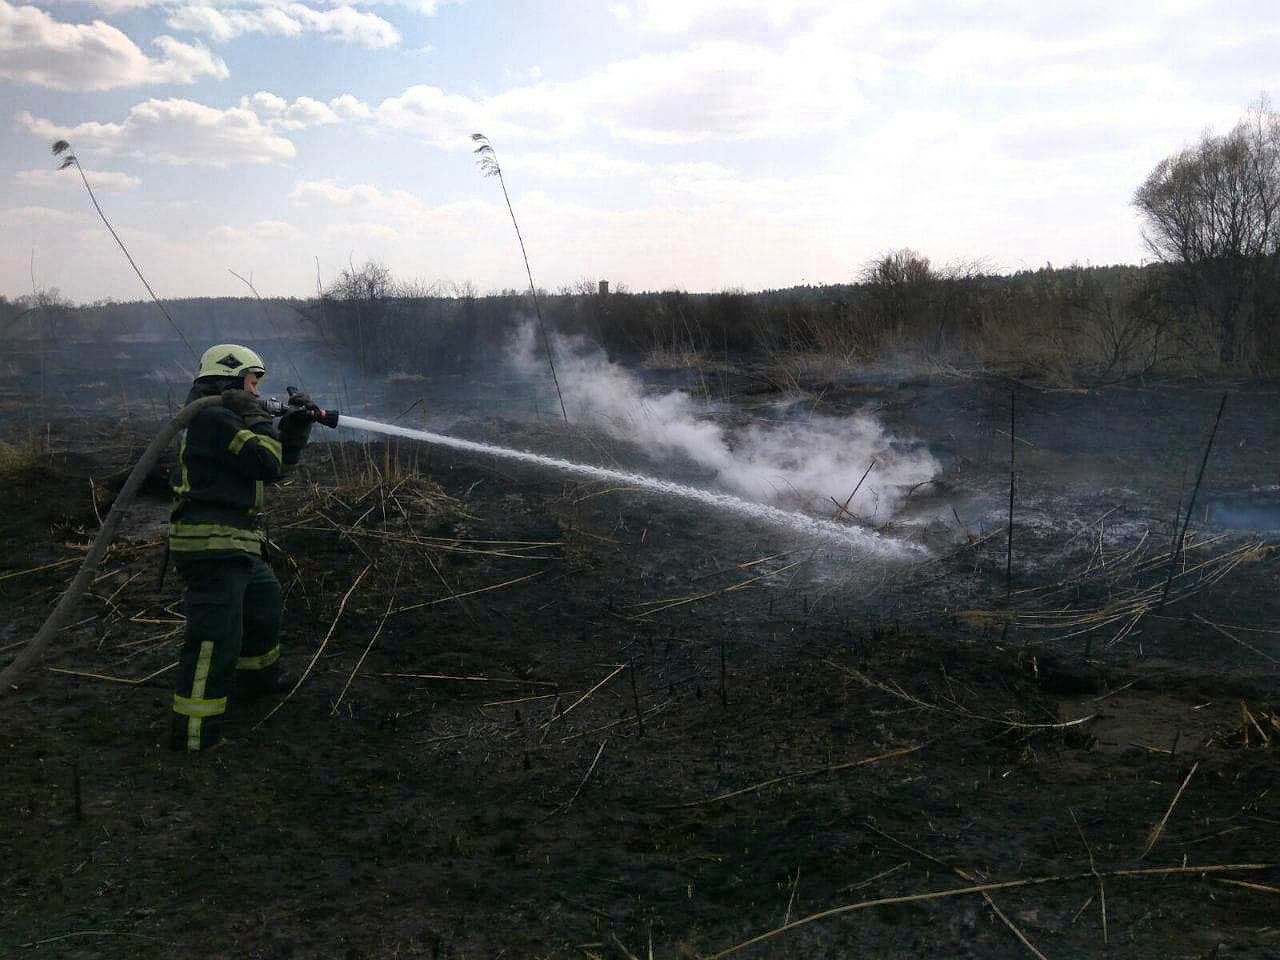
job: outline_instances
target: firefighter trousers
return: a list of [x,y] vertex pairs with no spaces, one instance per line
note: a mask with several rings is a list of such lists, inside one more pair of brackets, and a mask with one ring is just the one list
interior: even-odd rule
[[270,566],[259,557],[247,554],[207,558],[181,557],[174,562],[186,585],[185,600],[186,631],[174,697],[171,744],[177,750],[197,751],[213,746],[222,736],[228,699],[248,699],[273,691],[279,669],[282,590]]

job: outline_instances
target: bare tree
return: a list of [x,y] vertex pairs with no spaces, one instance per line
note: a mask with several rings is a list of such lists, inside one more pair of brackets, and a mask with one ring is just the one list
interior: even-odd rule
[[1142,217],[1144,238],[1154,257],[1175,267],[1174,275],[1181,281],[1191,304],[1216,323],[1221,361],[1230,363],[1237,359],[1240,328],[1274,284],[1280,257],[1280,119],[1264,96],[1232,131],[1219,137],[1206,132],[1198,143],[1160,161],[1135,193],[1133,202]]
[[359,269],[352,263],[344,268],[325,296],[350,310],[354,321],[356,354],[362,376],[368,373],[368,338],[376,333],[367,327],[377,327],[386,312],[388,300],[396,295],[396,284],[389,267],[370,258]]
[[931,312],[938,285],[939,275],[931,265],[929,258],[910,248],[889,251],[864,265],[860,278],[865,286],[881,322],[886,325],[897,325],[925,322]]
[[383,263],[370,259],[358,268],[351,264],[342,270],[338,278],[327,292],[331,299],[342,301],[353,301],[374,302],[396,295],[396,285],[390,269]]

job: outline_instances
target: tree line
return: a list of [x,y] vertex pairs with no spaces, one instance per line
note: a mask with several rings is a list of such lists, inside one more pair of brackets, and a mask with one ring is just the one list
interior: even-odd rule
[[[890,250],[873,259],[848,283],[756,292],[600,292],[593,281],[539,296],[547,323],[563,334],[588,336],[617,357],[671,364],[703,363],[712,360],[834,367],[904,361],[939,368],[993,366],[1017,373],[1103,382],[1150,373],[1280,373],[1280,118],[1264,96],[1229,133],[1209,134],[1158,162],[1132,197],[1153,262],[1141,266],[1051,267],[997,276],[976,260],[937,265],[915,249]],[[316,338],[366,374],[462,372],[501,359],[516,327],[534,311],[528,291],[504,291],[482,296],[469,286],[442,292],[420,282],[399,282],[383,264],[349,265],[319,296],[308,300],[200,298],[171,302],[172,314],[191,338],[211,340],[254,336],[257,331]],[[53,291],[9,301],[0,296],[0,329],[6,336],[92,338],[167,336],[163,320],[149,303],[69,305]]]

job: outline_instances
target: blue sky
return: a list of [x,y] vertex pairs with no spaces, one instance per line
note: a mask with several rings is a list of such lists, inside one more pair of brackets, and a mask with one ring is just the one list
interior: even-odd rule
[[979,258],[998,271],[1065,263],[1139,262],[1146,255],[1129,197],[1153,164],[1208,129],[1227,130],[1264,92],[1280,90],[1280,19],[1263,2],[1083,2],[654,0],[595,3],[433,0],[0,0],[0,293],[29,293],[33,253],[37,285],[81,301],[143,295],[71,170],[56,174],[51,140],[69,138],[115,225],[161,296],[239,294],[245,289],[228,271],[251,275],[262,294],[309,295],[350,261],[381,260],[400,278],[484,290],[523,286],[523,267],[497,183],[476,172],[467,135],[481,129],[497,147],[540,285],[553,289],[603,277],[635,289],[745,289],[849,280],[880,251],[910,245],[940,264]]

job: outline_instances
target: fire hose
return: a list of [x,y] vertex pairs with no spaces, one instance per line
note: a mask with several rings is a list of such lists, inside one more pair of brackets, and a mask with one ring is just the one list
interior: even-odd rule
[[[146,477],[175,437],[202,411],[223,402],[221,395],[198,399],[184,406],[173,419],[157,433],[129,474],[71,583],[63,593],[55,607],[34,637],[0,673],[0,698],[10,692],[16,682],[40,657],[52,639],[71,619],[115,537],[120,522]],[[338,425],[339,411],[309,406],[305,407],[312,420],[333,428]],[[265,397],[261,404],[268,413],[277,416],[300,408],[289,403]],[[291,400],[295,391],[290,386],[289,392]]]

